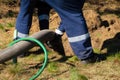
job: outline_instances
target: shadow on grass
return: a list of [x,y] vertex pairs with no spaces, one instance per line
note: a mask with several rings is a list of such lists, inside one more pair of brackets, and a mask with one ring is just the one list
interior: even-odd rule
[[63,71],[62,71],[53,75],[42,78],[39,80],[48,80],[58,76],[68,72],[70,70],[68,69]]
[[[68,56],[65,57],[66,56],[62,57],[56,60],[54,60],[54,62],[58,61],[59,62],[64,62],[68,65],[73,66],[71,67],[75,67],[75,65],[74,64],[65,62],[67,60],[69,60],[67,59],[71,57],[72,56],[68,57]],[[31,65],[28,69],[40,69],[38,68],[42,67],[43,62],[38,62],[40,63],[35,63],[35,65],[33,64],[28,64]],[[49,63],[49,59],[47,63],[48,65]],[[55,56],[54,58],[56,58]],[[52,57],[52,59],[53,59],[53,58]],[[46,66],[47,66],[47,65],[46,64]]]
[[116,34],[113,38],[105,40],[103,43],[102,48],[101,46],[101,50],[107,49],[106,53],[107,51],[106,55],[107,54],[106,56],[113,56],[118,53],[120,52],[120,32]]

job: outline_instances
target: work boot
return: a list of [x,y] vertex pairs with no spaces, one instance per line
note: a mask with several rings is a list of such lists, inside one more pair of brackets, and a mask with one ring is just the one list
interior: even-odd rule
[[81,60],[81,61],[83,64],[87,64],[91,63],[100,62],[106,60],[106,56],[103,54],[97,54],[93,53],[93,56],[90,57],[86,59]]
[[55,36],[53,40],[49,41],[46,42],[46,43],[48,47],[53,49],[55,51],[59,53],[60,55],[65,56],[65,53],[64,48],[62,42],[61,35],[55,34]]

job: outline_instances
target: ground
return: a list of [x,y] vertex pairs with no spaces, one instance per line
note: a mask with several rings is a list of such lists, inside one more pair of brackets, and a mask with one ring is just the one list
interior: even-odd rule
[[[96,53],[108,54],[107,59],[105,61],[98,63],[86,65],[81,64],[81,63],[74,54],[68,42],[68,40],[66,34],[63,35],[62,39],[66,55],[69,59],[64,59],[56,52],[51,49],[49,49],[49,56],[48,54],[49,59],[48,64],[45,69],[41,74],[36,80],[120,80],[120,75],[119,77],[120,71],[120,57],[119,53],[120,47],[119,42],[120,44],[120,13],[119,8],[120,10],[120,4],[119,0],[107,0],[103,2],[104,1],[98,0],[101,2],[96,4],[96,2],[92,3],[89,2],[89,1],[85,3],[83,10],[84,15],[88,26],[88,28],[91,38],[93,48]],[[0,80],[27,80],[35,74],[39,69],[39,68],[42,64],[44,57],[44,55],[40,53],[41,54],[34,54],[39,48],[40,47],[36,47],[29,52],[33,53],[29,56],[24,58],[18,58],[18,64],[14,65],[11,60],[7,62],[6,61],[6,65],[0,64]],[[16,18],[19,10],[19,7],[2,5],[0,11],[0,30],[1,34],[0,35],[0,50],[6,48],[8,44],[12,41]],[[51,30],[55,30],[59,24],[60,23],[60,19],[57,13],[53,11],[51,11],[50,18],[50,28]],[[33,22],[32,27],[30,31],[30,35],[31,35],[36,32],[39,31],[38,22],[36,15],[36,14],[33,17]]]

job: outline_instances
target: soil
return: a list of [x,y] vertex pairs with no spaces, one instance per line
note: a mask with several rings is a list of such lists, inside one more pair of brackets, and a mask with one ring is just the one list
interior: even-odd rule
[[[85,17],[89,32],[91,37],[91,41],[93,48],[96,53],[110,54],[114,54],[118,53],[120,49],[120,44],[119,46],[120,40],[120,4],[119,0],[113,0],[107,1],[109,0],[103,1],[99,0],[100,2],[101,3],[91,2],[88,0],[87,0],[83,8],[83,13]],[[120,79],[119,72],[117,72],[120,68],[116,66],[120,66],[120,61],[117,59],[110,61],[102,62],[97,64],[91,65],[82,65],[80,62],[80,61],[73,57],[72,58],[70,57],[75,55],[74,54],[69,44],[66,33],[64,33],[64,35],[62,37],[63,44],[65,51],[65,53],[68,58],[68,60],[63,60],[60,55],[59,55],[54,51],[52,49],[48,49],[51,51],[49,52],[53,52],[56,54],[51,54],[49,55],[50,63],[55,62],[57,62],[58,66],[60,67],[58,71],[58,72],[48,73],[47,68],[38,79],[43,80],[75,80],[71,78],[71,70],[73,67],[78,69],[76,70],[80,72],[80,74],[81,74],[85,75],[88,79],[89,80],[118,80]],[[10,22],[14,22],[15,25],[16,18],[19,10],[19,6],[15,7],[1,6],[2,7],[0,10],[0,24],[7,24]],[[12,38],[15,26],[11,28],[9,28],[5,25],[3,30],[0,29],[1,32],[0,37],[0,50],[4,48],[13,40]],[[27,65],[23,68],[27,69],[22,73],[25,75],[19,76],[19,78],[25,78],[22,80],[26,79],[26,76],[30,77],[31,74],[29,74],[33,69],[36,71],[39,69],[30,68],[33,67],[29,64],[32,64],[35,68],[35,66],[37,62],[33,61],[31,62],[30,60],[26,59],[20,59],[19,62],[25,65],[25,64]],[[53,10],[52,10],[50,14],[50,28],[51,30],[55,30],[59,25],[61,20],[57,13]],[[15,80],[17,79],[18,75],[12,75],[12,78],[11,75],[8,73],[5,72],[7,72],[8,68],[4,67],[6,66],[0,65],[0,72],[1,70],[0,76],[1,76],[5,75],[1,73],[6,73],[6,76],[5,74],[6,80]],[[35,15],[33,17],[33,21],[32,26],[30,31],[30,35],[38,31],[39,31],[39,27],[38,20],[35,13]],[[5,79],[3,79],[0,77],[0,80],[5,80]],[[81,80],[87,80],[85,79],[80,79]],[[28,62],[24,62],[27,60],[28,60]],[[8,16],[13,15],[10,17]],[[30,70],[28,70],[29,67]],[[76,80],[80,80],[78,79],[76,79]],[[75,74],[77,73],[72,73]]]

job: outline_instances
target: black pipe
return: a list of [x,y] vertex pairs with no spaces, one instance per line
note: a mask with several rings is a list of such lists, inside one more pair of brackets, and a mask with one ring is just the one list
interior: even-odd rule
[[[0,63],[2,63],[11,59],[14,57],[18,56],[19,55],[22,53],[23,53],[34,47],[36,45],[32,42],[28,41],[21,41],[12,46],[6,48],[0,51]],[[30,36],[28,36],[36,39],[44,43],[44,42],[49,41],[54,39],[55,33],[53,31],[49,30],[43,30],[41,31],[36,33]]]

